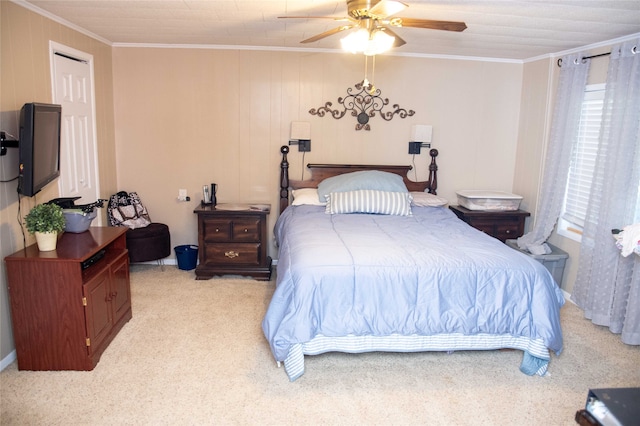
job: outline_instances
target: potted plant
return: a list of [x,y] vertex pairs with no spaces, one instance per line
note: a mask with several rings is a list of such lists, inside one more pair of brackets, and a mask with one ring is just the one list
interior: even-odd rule
[[35,206],[25,217],[25,224],[28,231],[35,235],[37,244],[40,251],[51,251],[56,249],[57,239],[58,233],[64,230],[65,224],[65,219],[63,213],[63,209],[59,206],[55,204],[41,204]]

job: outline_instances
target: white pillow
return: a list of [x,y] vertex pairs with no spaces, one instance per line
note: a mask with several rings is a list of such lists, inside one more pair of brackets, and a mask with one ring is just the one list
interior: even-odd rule
[[410,193],[369,190],[356,190],[358,191],[338,192],[333,192],[326,196],[327,202],[325,212],[329,214],[362,213],[392,215],[411,216],[411,197]]
[[448,204],[448,200],[444,198],[429,193],[423,192],[411,192],[412,198],[413,198],[412,203],[413,206],[428,207],[437,207],[444,206]]
[[318,190],[315,188],[303,188],[301,189],[292,190],[293,200],[292,205],[324,205],[327,203],[319,201]]

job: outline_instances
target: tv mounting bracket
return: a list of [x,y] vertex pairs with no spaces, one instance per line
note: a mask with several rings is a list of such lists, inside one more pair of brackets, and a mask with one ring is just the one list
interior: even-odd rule
[[0,156],[4,156],[7,152],[7,148],[18,148],[19,144],[19,140],[7,140],[6,138],[6,134],[4,131],[0,132]]

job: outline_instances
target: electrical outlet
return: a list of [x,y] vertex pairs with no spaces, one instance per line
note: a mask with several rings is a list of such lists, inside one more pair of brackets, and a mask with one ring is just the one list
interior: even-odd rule
[[188,197],[186,189],[179,189],[178,198],[178,200],[182,201],[186,201]]

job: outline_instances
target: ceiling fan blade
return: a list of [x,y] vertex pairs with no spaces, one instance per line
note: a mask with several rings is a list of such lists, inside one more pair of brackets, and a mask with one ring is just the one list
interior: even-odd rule
[[385,18],[391,15],[398,13],[408,7],[408,5],[402,2],[393,0],[382,0],[375,4],[369,11],[369,15],[376,18]]
[[338,21],[338,22],[345,21],[351,21],[351,18],[347,17],[342,17],[320,16],[279,16],[276,18],[281,19],[324,19]]
[[383,31],[394,37],[395,39],[393,46],[395,48],[399,47],[407,43],[406,42],[405,40],[404,40],[396,33],[389,28],[387,27],[380,27]]
[[407,18],[398,18],[400,17],[389,20],[388,24],[397,27],[408,27],[440,30],[453,31],[459,32],[464,31],[467,27],[464,22],[430,20]]
[[355,26],[351,25],[345,25],[327,31],[309,38],[302,41],[300,42],[303,43],[311,43],[327,37],[338,33],[352,28]]

